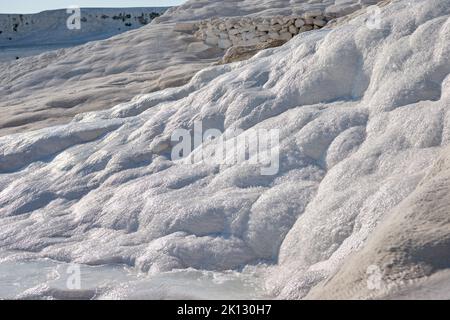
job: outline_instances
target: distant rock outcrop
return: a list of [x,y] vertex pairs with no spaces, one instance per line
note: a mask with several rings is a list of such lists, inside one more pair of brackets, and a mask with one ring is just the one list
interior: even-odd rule
[[79,43],[94,40],[104,39],[126,31],[138,28],[151,22],[154,18],[158,17],[167,10],[167,7],[157,7],[153,8],[103,8],[99,9],[93,8],[80,8],[80,28],[71,29],[66,26],[71,16],[73,11],[61,9],[41,12],[36,14],[0,14],[0,47],[24,45],[41,45],[78,42]]

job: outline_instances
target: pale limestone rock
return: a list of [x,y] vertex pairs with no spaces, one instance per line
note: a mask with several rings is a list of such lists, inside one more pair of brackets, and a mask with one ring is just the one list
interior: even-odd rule
[[200,30],[195,33],[195,37],[204,41],[207,45],[214,46],[219,46],[219,48],[226,49],[237,45],[242,46],[255,45],[269,41],[278,40],[287,41],[300,32],[309,31],[315,29],[319,29],[327,23],[321,12],[317,10],[305,14],[306,18],[304,19],[298,16],[278,16],[270,18],[253,18],[249,17],[239,18],[232,18],[212,19],[200,22],[194,25]]
[[236,46],[240,44],[241,40],[237,38],[234,38],[230,39],[234,47],[235,46]]
[[198,39],[203,40],[203,41],[206,40],[206,32],[202,31],[197,31],[194,36]]
[[218,36],[217,32],[213,31],[215,30],[209,29],[207,30],[206,31],[206,36],[209,37],[218,37]]
[[305,21],[302,19],[298,19],[295,21],[295,25],[298,29],[299,28],[305,25]]
[[281,40],[280,34],[276,32],[269,32],[268,36],[270,39],[277,40]]
[[313,18],[318,16],[322,16],[323,14],[321,10],[310,10],[312,11],[305,12],[304,17],[307,18]]
[[272,25],[271,30],[272,31],[278,32],[279,31],[283,28],[282,27],[280,24],[274,24],[276,25]]
[[270,26],[265,24],[261,24],[257,26],[257,30],[262,31],[268,32],[270,30]]
[[179,32],[193,32],[199,29],[195,23],[177,23],[174,28],[174,31]]
[[230,35],[236,35],[242,33],[238,30],[240,29],[230,29],[229,32]]
[[294,23],[294,19],[291,17],[283,17],[282,20],[283,20],[283,24],[287,24],[289,25]]
[[226,24],[222,23],[220,23],[218,27],[219,30],[222,31],[226,31],[227,29]]
[[150,147],[152,152],[156,154],[161,154],[166,151],[170,149],[170,142],[163,140],[158,140],[160,141],[155,141]]

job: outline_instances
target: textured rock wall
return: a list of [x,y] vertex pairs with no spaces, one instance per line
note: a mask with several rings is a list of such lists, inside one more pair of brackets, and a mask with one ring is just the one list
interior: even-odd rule
[[[323,12],[319,10],[315,10],[304,14],[303,16],[287,16],[265,17],[251,18],[253,17],[228,18],[204,20],[198,23],[190,24],[195,31],[195,36],[211,46],[217,46],[223,49],[227,49],[233,46],[247,46],[256,45],[269,42],[275,40],[282,40],[287,41],[299,33],[323,28],[332,17],[325,16]],[[185,29],[189,29],[189,24],[184,24]]]
[[38,45],[59,43],[82,42],[86,40],[94,40],[107,38],[123,32],[135,29],[147,24],[164,12],[168,8],[80,8],[80,29],[68,29],[67,23],[72,14],[64,9],[45,11],[34,14],[0,14],[0,47],[6,46],[29,45]]

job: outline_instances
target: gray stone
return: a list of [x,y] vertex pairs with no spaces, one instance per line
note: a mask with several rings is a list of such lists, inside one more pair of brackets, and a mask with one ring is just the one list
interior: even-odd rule
[[296,35],[298,32],[297,26],[296,28],[294,25],[291,25],[289,28],[289,32],[292,34]]
[[303,27],[301,26],[305,25],[305,21],[302,19],[297,19],[295,22],[295,26],[298,28]]
[[233,45],[231,41],[227,39],[220,39],[218,42],[218,44],[219,48],[223,49],[227,49],[231,47],[233,46],[231,45]]
[[311,25],[304,25],[306,26],[302,26],[299,31],[300,32],[305,32],[313,30],[315,28]]

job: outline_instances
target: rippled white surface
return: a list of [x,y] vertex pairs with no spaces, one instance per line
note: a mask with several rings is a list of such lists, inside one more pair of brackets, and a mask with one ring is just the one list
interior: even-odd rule
[[[191,295],[236,297],[258,295],[254,285],[248,292],[244,284],[248,273],[240,271],[265,261],[269,266],[258,283],[274,296],[282,298],[303,298],[311,290],[330,278],[351,255],[363,248],[379,223],[413,193],[450,142],[450,47],[450,3],[446,0],[399,0],[383,8],[381,29],[368,29],[364,14],[339,27],[301,34],[282,47],[261,52],[249,61],[203,69],[186,86],[164,90],[140,97],[106,111],[81,114],[69,125],[0,138],[0,244],[13,259],[15,252],[25,252],[34,260],[43,258],[98,266],[85,272],[87,277],[95,274],[104,282],[118,271],[125,280],[102,292],[97,297],[133,297],[134,291],[143,296],[159,298]],[[276,176],[260,176],[260,167],[251,164],[225,165],[198,163],[188,166],[170,159],[170,138],[175,129],[191,129],[197,120],[203,120],[204,129],[219,128],[230,141],[233,129],[280,129],[280,170]],[[42,283],[20,297],[65,296],[64,292],[43,287]],[[114,269],[117,263],[152,277],[130,280],[128,273]],[[217,283],[216,278],[230,270],[236,270],[229,280]],[[215,146],[212,142],[203,144],[193,154]],[[19,283],[42,276],[31,272],[29,277],[22,278]]]

